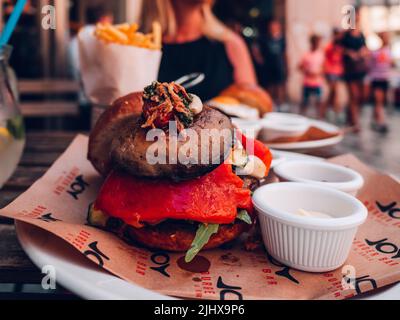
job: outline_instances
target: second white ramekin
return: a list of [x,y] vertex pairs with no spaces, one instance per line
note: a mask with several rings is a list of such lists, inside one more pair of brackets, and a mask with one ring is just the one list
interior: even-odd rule
[[[258,214],[264,243],[269,253],[277,260],[286,265],[300,270],[312,272],[325,272],[333,270],[343,265],[349,254],[352,243],[358,228],[367,219],[367,209],[359,200],[343,192],[328,188],[301,183],[287,182],[285,183],[276,183],[265,185],[256,190],[253,196],[253,202]],[[329,214],[333,218],[325,219],[301,216],[294,214],[300,209]]]
[[299,182],[328,187],[342,191],[355,196],[364,183],[364,179],[358,172],[340,165],[329,163],[324,161],[318,162],[307,160],[292,160],[280,164],[274,167],[274,171],[281,181],[288,182]]

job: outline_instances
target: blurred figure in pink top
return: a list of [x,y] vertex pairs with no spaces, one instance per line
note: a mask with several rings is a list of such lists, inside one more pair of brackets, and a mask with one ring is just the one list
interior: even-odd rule
[[332,106],[337,118],[342,111],[339,104],[338,105],[337,96],[338,86],[343,77],[343,73],[344,69],[343,64],[343,49],[341,45],[341,41],[343,34],[338,28],[334,28],[332,35],[332,41],[328,43],[324,50],[325,58],[324,68],[325,76],[326,81],[328,86],[329,94],[328,98],[326,102],[323,106],[321,117],[326,117],[326,110]]
[[299,69],[303,74],[303,96],[300,110],[301,114],[305,114],[308,106],[310,102],[310,98],[314,97],[316,101],[317,111],[319,117],[323,117],[322,113],[323,109],[322,104],[322,89],[324,78],[323,79],[324,63],[324,59],[325,59],[323,50],[320,49],[321,37],[315,34],[310,36],[310,51],[304,54],[299,65]]
[[374,113],[374,118],[372,124],[372,128],[376,131],[383,133],[387,133],[388,129],[386,122],[385,111],[384,107],[387,100],[388,89],[393,65],[393,61],[389,44],[389,34],[386,32],[379,35],[382,41],[382,47],[379,49],[371,53],[371,67],[369,75],[371,82],[371,87],[374,99],[375,106]]

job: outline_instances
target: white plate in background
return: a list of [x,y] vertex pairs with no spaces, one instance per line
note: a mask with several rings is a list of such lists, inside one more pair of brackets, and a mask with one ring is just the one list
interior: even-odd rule
[[340,128],[332,124],[323,121],[315,120],[310,120],[310,125],[317,127],[329,133],[339,133],[338,135],[333,137],[324,139],[308,141],[293,142],[275,143],[267,143],[268,147],[276,149],[285,150],[305,150],[325,147],[334,145],[340,143],[343,139],[343,135],[341,132]]
[[232,123],[247,137],[253,139],[257,138],[262,127],[261,121],[257,120],[251,120],[236,118],[231,118]]

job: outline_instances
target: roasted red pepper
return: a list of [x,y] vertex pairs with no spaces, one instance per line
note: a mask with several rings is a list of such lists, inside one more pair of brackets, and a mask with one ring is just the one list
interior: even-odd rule
[[[249,154],[253,155],[261,159],[265,165],[266,167],[266,171],[265,176],[267,176],[270,169],[271,164],[272,160],[272,155],[268,147],[261,142],[261,141],[254,139],[248,138],[242,134],[239,130],[236,130],[237,139],[241,142],[243,146]],[[254,147],[251,146],[253,145]]]
[[141,222],[155,223],[167,219],[191,220],[205,223],[228,224],[233,223],[237,215],[237,208],[247,209],[249,213],[253,212],[250,191],[243,188],[243,181],[233,173],[230,165],[223,164],[210,173],[195,179],[178,183],[164,180],[152,180],[139,178],[115,171],[110,174],[102,187],[95,203],[95,207],[114,217],[120,218],[128,224],[139,226]]

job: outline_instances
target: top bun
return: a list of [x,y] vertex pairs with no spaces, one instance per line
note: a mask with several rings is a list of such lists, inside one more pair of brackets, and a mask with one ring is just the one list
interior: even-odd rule
[[[144,127],[145,122],[147,121],[143,110],[149,102],[144,97],[143,92],[136,92],[117,99],[100,117],[90,135],[89,142],[88,159],[99,173],[106,177],[112,169],[121,169],[135,176],[151,178],[164,178],[178,181],[190,179],[203,175],[213,170],[228,157],[233,143],[234,129],[229,117],[219,111],[203,105],[201,113],[193,114],[192,122],[183,127],[191,130],[199,138],[193,139],[184,135],[178,141],[170,140],[169,134],[165,134],[165,147],[160,146],[156,153],[160,157],[165,156],[166,163],[148,163],[147,158],[147,151],[155,142],[147,139],[148,128]],[[184,155],[185,164],[170,158],[171,155]],[[207,134],[201,134],[205,129],[209,130]],[[171,153],[169,148],[173,148]]]
[[110,160],[111,145],[114,138],[127,123],[133,121],[133,122],[141,116],[143,103],[142,96],[143,92],[135,92],[122,97],[113,102],[111,106],[106,109],[102,114],[98,120],[90,135],[89,142],[88,158],[98,172],[104,176],[108,174],[111,169],[111,158]]

